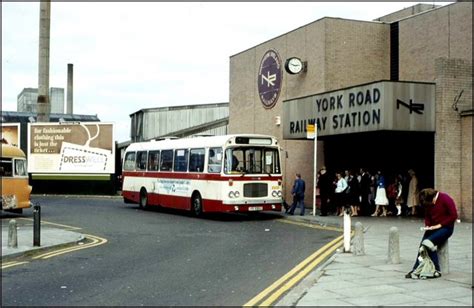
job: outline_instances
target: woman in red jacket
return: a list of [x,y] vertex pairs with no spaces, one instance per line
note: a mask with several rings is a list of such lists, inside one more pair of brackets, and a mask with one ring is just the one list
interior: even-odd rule
[[433,277],[441,277],[441,272],[438,257],[436,250],[439,246],[446,242],[453,233],[454,229],[454,225],[458,217],[455,203],[451,197],[448,194],[440,192],[431,188],[427,188],[422,190],[419,194],[420,203],[425,207],[425,230],[415,264],[412,271],[411,271],[404,277],[409,278],[417,278],[412,275],[413,271],[418,267],[419,263],[420,249],[425,249],[433,262],[436,270]]

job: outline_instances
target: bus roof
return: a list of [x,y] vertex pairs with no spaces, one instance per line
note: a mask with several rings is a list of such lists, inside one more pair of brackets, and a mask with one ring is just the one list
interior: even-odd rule
[[234,142],[236,137],[250,138],[271,140],[271,142],[267,144],[253,144],[256,145],[261,145],[274,146],[278,144],[276,138],[268,135],[250,134],[236,134],[232,135],[212,136],[186,138],[172,139],[168,139],[157,141],[152,141],[133,143],[128,147],[126,151],[138,151],[142,150],[165,149],[193,148],[216,147],[221,147],[232,142],[232,145],[237,145],[239,144]]
[[1,157],[13,158],[16,157],[21,157],[25,158],[26,156],[24,152],[19,148],[18,147],[6,144],[1,144]]

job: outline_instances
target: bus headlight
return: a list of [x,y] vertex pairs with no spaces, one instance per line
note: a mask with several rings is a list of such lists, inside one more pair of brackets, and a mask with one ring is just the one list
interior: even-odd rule
[[279,197],[280,199],[282,196],[282,192],[280,191],[274,191],[276,190],[272,191],[272,196],[275,198]]
[[229,198],[238,198],[240,196],[240,192],[238,191],[230,191],[228,194]]

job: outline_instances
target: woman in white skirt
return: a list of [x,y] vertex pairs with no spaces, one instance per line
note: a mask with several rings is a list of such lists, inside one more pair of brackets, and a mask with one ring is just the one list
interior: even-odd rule
[[387,207],[389,203],[389,201],[386,194],[385,185],[385,181],[384,177],[381,172],[382,171],[378,171],[376,176],[377,186],[375,202],[376,206],[375,212],[370,216],[378,216],[380,208],[381,206],[382,208],[382,212],[381,216],[387,216]]

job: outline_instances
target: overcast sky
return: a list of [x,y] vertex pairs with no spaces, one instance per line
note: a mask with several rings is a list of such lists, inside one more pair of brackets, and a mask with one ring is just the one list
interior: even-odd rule
[[[211,2],[197,3],[133,2],[82,3],[52,2],[51,7],[50,87],[61,87],[67,90],[67,63],[74,63],[74,113],[98,115],[102,122],[115,122],[115,139],[120,142],[129,140],[130,130],[130,114],[144,108],[228,102],[229,98],[229,57],[254,46],[326,16],[370,21],[419,2],[328,2],[273,2],[259,3],[245,2],[223,3]],[[38,88],[38,78],[39,2],[24,3],[2,2],[2,111],[17,111],[17,95],[26,87]],[[424,3],[447,4],[433,1]]]

